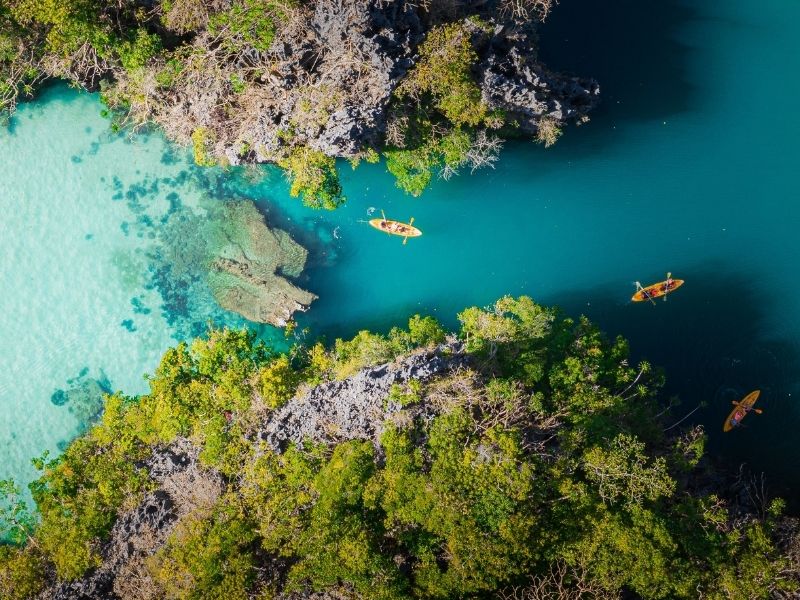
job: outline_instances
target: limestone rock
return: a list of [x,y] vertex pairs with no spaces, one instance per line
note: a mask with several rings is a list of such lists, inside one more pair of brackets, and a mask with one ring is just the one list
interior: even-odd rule
[[[273,414],[260,432],[260,436],[276,451],[281,452],[291,443],[302,444],[304,440],[323,441],[327,442],[356,439],[368,439],[377,445],[387,419],[402,408],[387,400],[391,387],[396,384],[405,384],[413,379],[424,382],[467,364],[461,343],[455,342],[433,350],[410,355],[397,364],[390,363],[364,369],[355,375],[344,380],[324,383],[293,399]],[[418,406],[415,410],[426,409]]]
[[[38,600],[117,600],[123,597],[159,597],[138,595],[138,587],[150,578],[143,561],[162,547],[181,519],[193,511],[207,509],[217,501],[226,484],[219,474],[202,468],[198,461],[199,450],[189,439],[179,438],[168,446],[155,449],[149,458],[136,465],[148,472],[156,485],[136,507],[121,514],[112,528],[109,538],[101,547],[102,564],[78,581],[57,584],[38,595]],[[413,379],[425,382],[448,375],[467,365],[468,360],[462,342],[451,340],[434,349],[422,350],[391,363],[366,368],[344,380],[324,383],[296,396],[279,410],[268,414],[255,433],[256,438],[264,441],[277,452],[283,452],[290,442],[301,444],[305,441],[330,442],[353,439],[369,440],[377,445],[386,422],[405,412],[409,418],[431,419],[438,411],[426,399],[411,407],[402,407],[388,399],[392,385],[406,383]],[[308,589],[278,595],[283,600],[339,600],[352,595],[334,591],[318,592]],[[269,568],[284,572],[288,565],[276,558]]]
[[39,600],[117,600],[121,597],[115,592],[115,585],[118,575],[134,560],[153,554],[166,540],[180,516],[175,499],[163,485],[167,479],[196,468],[197,450],[186,440],[180,439],[169,447],[156,451],[143,466],[152,468],[150,475],[163,486],[148,494],[137,507],[119,517],[113,527],[109,539],[101,548],[102,565],[80,580],[62,583],[39,594]]
[[515,27],[497,27],[482,51],[482,59],[479,65],[479,79],[483,98],[491,108],[504,111],[507,116],[517,122],[522,132],[535,135],[539,128],[539,122],[544,118],[560,123],[570,120],[577,120],[594,108],[599,101],[599,86],[595,80],[553,73],[538,61],[534,33],[528,25]]

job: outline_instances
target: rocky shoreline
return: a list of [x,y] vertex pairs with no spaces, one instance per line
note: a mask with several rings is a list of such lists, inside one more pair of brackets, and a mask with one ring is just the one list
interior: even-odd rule
[[600,98],[597,81],[552,72],[540,62],[537,52],[537,28],[554,4],[551,0],[486,0],[466,2],[413,2],[409,0],[316,0],[300,3],[272,3],[265,0],[155,0],[146,11],[136,10],[136,3],[112,9],[99,0],[84,10],[72,9],[46,18],[23,3],[0,15],[0,32],[19,51],[0,56],[0,76],[8,82],[0,99],[0,113],[13,111],[17,98],[32,94],[39,82],[52,77],[66,79],[89,90],[100,90],[116,128],[135,129],[157,123],[171,140],[192,148],[199,166],[275,163],[285,169],[293,184],[292,195],[301,195],[310,206],[333,208],[343,200],[333,159],[371,160],[394,153],[403,167],[388,165],[400,187],[418,196],[422,189],[403,183],[403,170],[434,171],[447,178],[463,165],[474,169],[494,162],[503,138],[525,136],[551,145],[567,122],[583,122]]
[[522,597],[675,598],[713,597],[719,589],[734,597],[789,599],[800,589],[800,529],[796,518],[784,514],[785,501],[768,495],[765,482],[745,470],[723,471],[704,454],[706,438],[701,426],[678,430],[682,418],[661,403],[662,377],[646,363],[630,364],[624,339],[609,341],[588,321],[565,318],[525,297],[506,297],[486,308],[470,307],[460,313],[461,332],[449,335],[434,319],[417,315],[383,335],[364,330],[327,348],[320,342],[277,355],[247,331],[223,330],[168,351],[150,381],[151,393],[135,398],[108,395],[102,420],[53,461],[39,461],[44,473],[30,488],[38,508],[38,520],[15,500],[20,491],[6,481],[14,546],[0,547],[0,585],[16,600],[160,600],[164,598],[298,599]]
[[[431,422],[450,408],[437,400],[436,383],[470,376],[476,366],[463,341],[451,338],[435,348],[417,350],[392,362],[362,369],[348,378],[301,389],[277,411],[267,413],[254,430],[253,443],[264,452],[284,453],[289,446],[300,447],[321,444],[331,447],[346,441],[359,440],[372,442],[378,462],[384,460],[380,439],[386,427],[402,427],[411,422]],[[155,484],[136,507],[119,514],[107,540],[100,547],[101,564],[79,580],[54,585],[37,595],[37,600],[155,600],[150,591],[154,588],[144,563],[165,545],[183,518],[211,509],[220,499],[229,483],[221,474],[200,464],[200,448],[188,439],[180,437],[168,445],[155,448],[151,456],[138,464]],[[703,467],[693,486],[709,494],[721,492],[732,499],[731,508],[736,520],[747,524],[759,509],[758,497],[753,495],[753,482],[739,474],[738,478],[722,478],[710,464]],[[781,551],[796,564],[800,561],[800,520],[784,516],[780,524]],[[339,600],[344,597],[337,591],[320,592],[309,589],[284,591],[270,597],[276,600]],[[264,554],[261,558],[266,566],[258,578],[267,581],[282,581],[290,566],[284,558]],[[429,393],[407,405],[397,401],[394,391],[408,388],[412,381],[428,386]],[[553,429],[526,432],[533,444],[553,437]],[[779,599],[793,597],[776,592],[772,597]],[[257,452],[250,460],[259,460]]]

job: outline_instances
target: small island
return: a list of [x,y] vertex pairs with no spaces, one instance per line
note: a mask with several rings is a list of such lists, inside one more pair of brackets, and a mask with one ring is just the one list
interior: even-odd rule
[[608,339],[585,318],[574,320],[524,297],[504,297],[488,308],[470,308],[460,313],[461,331],[449,335],[433,318],[417,316],[385,335],[365,331],[325,348],[321,343],[297,344],[287,353],[275,352],[246,331],[221,330],[168,351],[150,381],[150,393],[137,398],[109,395],[101,420],[57,459],[38,458],[41,477],[30,486],[39,512],[29,512],[13,482],[2,482],[1,520],[13,545],[0,546],[0,586],[6,598],[232,599],[455,598],[543,599],[548,598],[791,598],[800,590],[800,522],[783,514],[784,501],[764,496],[755,480],[718,471],[705,455],[702,427],[678,428],[681,418],[659,401],[664,377],[648,363],[631,364],[625,339]]

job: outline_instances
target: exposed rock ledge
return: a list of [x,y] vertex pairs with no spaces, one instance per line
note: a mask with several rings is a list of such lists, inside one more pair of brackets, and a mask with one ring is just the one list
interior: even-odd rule
[[[420,59],[419,47],[433,28],[443,23],[459,21],[471,31],[477,59],[472,71],[488,110],[505,114],[509,125],[526,135],[536,135],[543,122],[562,124],[583,119],[599,100],[599,86],[595,80],[552,72],[540,63],[537,48],[538,16],[509,18],[496,2],[479,1],[438,5],[408,0],[315,0],[298,4],[290,22],[281,23],[270,49],[243,53],[232,64],[221,60],[211,49],[219,44],[217,33],[201,27],[187,45],[207,63],[208,76],[177,81],[166,90],[154,85],[145,89],[148,96],[141,102],[141,85],[123,69],[110,67],[109,75],[124,98],[133,98],[132,117],[135,122],[153,121],[161,125],[171,139],[191,146],[195,132],[203,132],[204,154],[231,164],[280,161],[292,147],[307,146],[333,157],[355,158],[368,150],[398,145],[389,135],[398,101],[392,94]],[[248,86],[235,92],[230,83],[233,76],[247,78]],[[226,11],[230,0],[220,0],[217,10]]]
[[[461,343],[452,340],[435,349],[416,353],[395,362],[364,369],[346,380],[325,383],[297,395],[279,410],[269,415],[258,430],[257,436],[278,452],[282,452],[290,442],[301,443],[305,440],[328,442],[353,439],[367,439],[377,443],[386,422],[401,417],[432,416],[437,409],[425,401],[406,409],[387,398],[393,385],[402,385],[413,379],[425,382],[448,374],[466,366],[468,360]],[[119,600],[121,591],[127,593],[137,585],[137,566],[142,559],[155,553],[165,542],[180,518],[200,504],[210,506],[222,492],[224,485],[221,476],[200,467],[197,460],[198,450],[190,441],[180,438],[168,447],[159,449],[143,464],[158,487],[147,495],[139,506],[119,517],[101,551],[103,562],[99,567],[82,579],[51,588],[39,595],[38,600]],[[310,592],[278,596],[278,600],[335,600],[336,596]]]
[[[451,342],[434,352],[423,352],[407,356],[396,364],[390,363],[366,369],[343,381],[334,381],[320,385],[294,398],[273,414],[260,431],[260,437],[276,451],[281,452],[291,443],[301,444],[306,440],[333,442],[355,439],[372,440],[377,445],[386,422],[402,409],[397,403],[386,400],[393,385],[402,385],[412,380],[426,381],[465,365],[467,360],[462,343]],[[425,403],[421,403],[406,413],[416,414],[429,410]]]

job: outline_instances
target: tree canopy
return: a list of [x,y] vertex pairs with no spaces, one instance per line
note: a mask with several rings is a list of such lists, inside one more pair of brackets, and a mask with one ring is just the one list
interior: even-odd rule
[[[168,350],[150,381],[150,393],[140,397],[108,396],[102,419],[58,458],[37,460],[42,476],[32,486],[37,511],[27,513],[13,484],[3,483],[1,509],[12,543],[0,548],[0,585],[11,598],[28,598],[54,581],[78,579],[101,563],[101,547],[117,517],[133,510],[157,485],[143,465],[154,451],[183,438],[199,449],[199,475],[193,484],[171,492],[180,508],[177,523],[143,556],[126,563],[113,588],[122,598],[273,598],[304,590],[325,591],[355,598],[648,598],[764,598],[797,590],[798,564],[786,549],[781,500],[745,510],[711,485],[701,429],[666,430],[658,397],[664,378],[648,364],[631,365],[624,339],[608,339],[585,318],[574,320],[525,298],[504,297],[490,307],[463,310],[458,342],[431,318],[414,316],[406,329],[396,328],[384,335],[364,331],[327,349],[321,344],[297,345],[288,354],[277,354],[245,331],[213,331],[209,337]],[[276,451],[257,432],[276,410],[312,386],[348,377],[364,367],[395,360],[438,345],[440,353],[466,352],[466,363],[437,376],[393,387],[384,402],[397,404],[379,439],[306,440]]]

